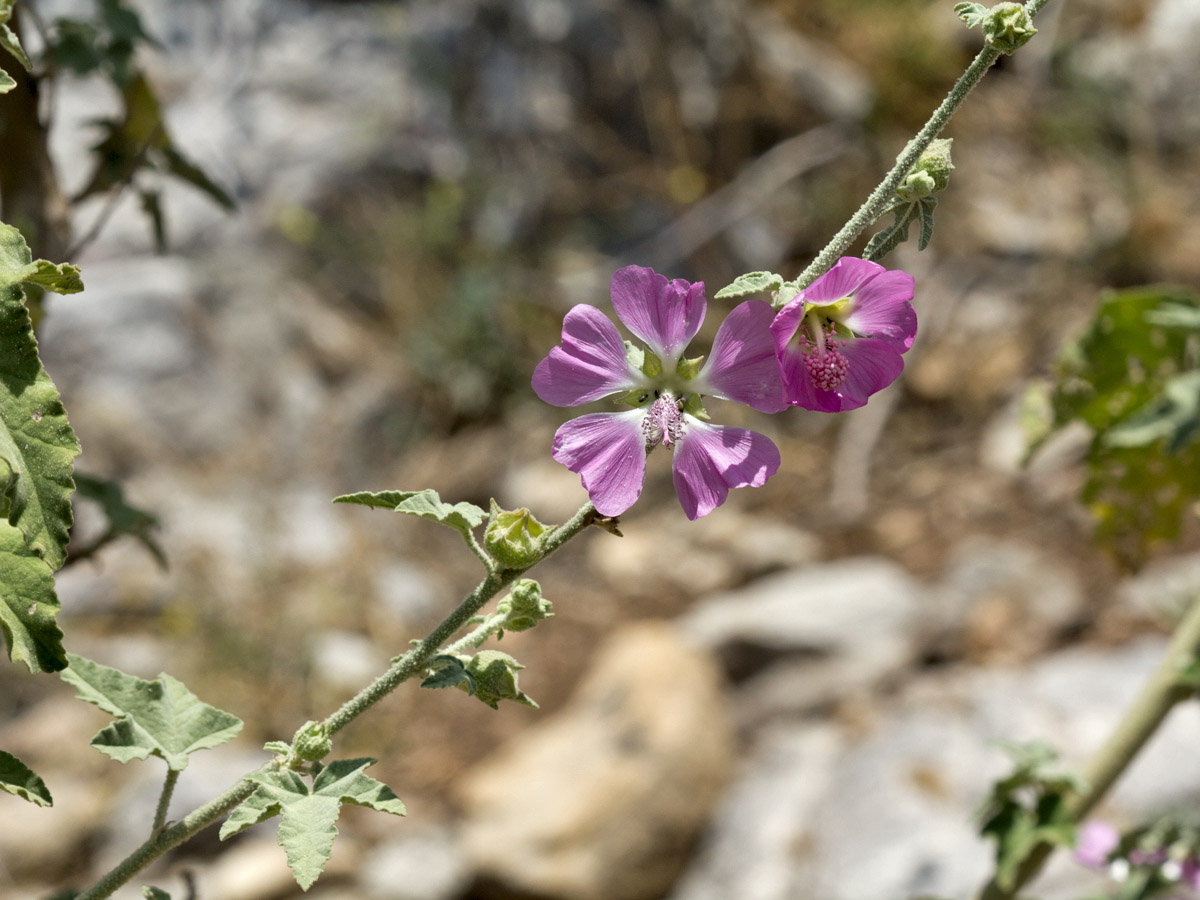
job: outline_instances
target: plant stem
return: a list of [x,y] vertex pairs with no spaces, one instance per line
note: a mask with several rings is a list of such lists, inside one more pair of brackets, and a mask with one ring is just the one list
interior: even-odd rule
[[247,798],[255,789],[254,775],[264,774],[279,769],[279,762],[272,761],[239,781],[232,787],[207,804],[198,808],[178,822],[151,837],[91,887],[76,896],[75,900],[101,900],[110,896],[140,871],[175,846],[185,841]]
[[[1069,796],[1064,807],[1076,824],[1099,802],[1157,729],[1174,706],[1194,694],[1194,689],[1180,680],[1183,670],[1200,656],[1200,598],[1196,598],[1177,626],[1162,659],[1140,694],[1128,708],[1105,743],[1086,766],[1084,773],[1087,791]],[[1012,900],[1023,886],[1035,877],[1055,848],[1051,843],[1041,843],[1034,848],[1019,868],[1013,884],[1001,888],[994,876],[979,893],[980,900]]]
[[[419,672],[445,641],[471,619],[486,602],[502,589],[577,535],[594,521],[595,512],[591,502],[584,504],[568,522],[551,532],[544,545],[541,557],[533,564],[522,569],[512,569],[489,576],[441,623],[423,640],[402,656],[382,675],[325,721],[330,734],[344,727],[406,679]],[[272,761],[238,781],[235,785],[207,804],[198,808],[174,825],[158,830],[165,821],[166,807],[175,782],[169,775],[155,817],[156,828],[153,836],[88,889],[77,896],[75,900],[101,900],[108,897],[140,871],[172,848],[187,840],[249,797],[256,787],[255,776],[277,771],[281,763]]]
[[[389,669],[323,722],[331,736],[340,730],[393,690],[401,683],[424,669],[428,662],[451,636],[469,622],[485,604],[504,588],[530,569],[533,565],[520,569],[508,569],[485,578],[465,600],[423,640],[397,659]],[[538,562],[544,559],[590,524],[595,511],[589,501],[566,523],[550,534]]]
[[[889,173],[854,214],[797,279],[800,288],[806,287],[830,268],[862,231],[879,217],[894,198],[895,192],[924,151],[939,134],[999,56],[1000,51],[986,43],[943,101],[918,133],[908,144]],[[1024,6],[1031,17],[1036,16],[1049,0],[1031,0]]]
[[166,777],[160,795],[156,809],[151,832],[152,837],[158,834],[166,822],[166,817],[171,798],[180,773],[178,769],[168,768]]

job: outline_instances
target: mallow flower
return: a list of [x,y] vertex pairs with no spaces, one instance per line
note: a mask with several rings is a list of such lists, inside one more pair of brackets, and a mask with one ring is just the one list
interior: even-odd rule
[[903,370],[902,356],[911,346],[917,330],[916,314],[911,302],[914,294],[914,277],[900,270],[889,270],[869,260],[845,257],[782,307],[771,326],[788,402],[807,409],[828,412],[851,410],[865,405],[869,396],[892,383]]
[[618,270],[611,278],[611,301],[621,323],[646,346],[643,350],[623,340],[614,323],[596,307],[577,304],[565,315],[561,342],[538,364],[531,383],[539,398],[555,406],[575,406],[614,395],[631,410],[585,414],[564,423],[554,436],[552,458],[578,474],[598,513],[614,517],[630,508],[642,492],[648,452],[659,445],[672,450],[673,484],[688,519],[703,517],[725,501],[730,488],[762,485],[780,466],[780,453],[769,438],[748,429],[711,424],[700,399],[705,395],[744,403],[762,412],[775,413],[786,408],[770,327],[774,315],[769,304],[752,299],[734,308],[719,327],[707,362],[682,355],[704,320],[706,305],[703,284],[665,278],[649,268],[630,266]]

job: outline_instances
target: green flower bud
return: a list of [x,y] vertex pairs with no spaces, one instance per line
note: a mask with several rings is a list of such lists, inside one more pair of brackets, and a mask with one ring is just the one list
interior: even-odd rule
[[1004,2],[992,7],[984,18],[981,25],[986,41],[1002,53],[1010,54],[1027,42],[1037,31],[1028,12],[1022,4],[1014,2]]
[[497,614],[505,617],[504,629],[512,631],[523,631],[532,628],[540,621],[553,615],[551,602],[542,596],[540,585],[532,579],[519,579],[514,585],[510,594],[497,603]]
[[317,762],[332,751],[332,743],[327,727],[322,723],[308,720],[294,735],[292,743],[292,755],[295,760],[303,762]]
[[951,147],[953,139],[934,139],[917,160],[896,192],[901,199],[911,203],[920,200],[946,188],[953,165],[951,161]]
[[483,650],[475,654],[467,664],[467,672],[473,677],[475,688],[475,696],[493,709],[497,709],[500,700],[511,700],[537,709],[537,704],[523,692],[518,689],[517,672],[524,667],[510,656],[499,651]]
[[511,511],[501,510],[492,498],[490,519],[485,535],[485,545],[488,552],[504,568],[523,568],[539,560],[544,539],[552,529],[537,521],[526,507]]

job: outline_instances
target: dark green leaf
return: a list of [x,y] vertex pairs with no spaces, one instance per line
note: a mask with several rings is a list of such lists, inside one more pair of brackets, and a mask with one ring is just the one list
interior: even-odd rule
[[40,806],[47,807],[52,806],[52,798],[43,780],[14,756],[0,749],[0,789]]
[[433,657],[429,662],[429,667],[435,671],[421,682],[420,686],[428,688],[444,688],[462,686],[469,694],[474,695],[476,691],[475,680],[467,670],[463,660],[456,656],[445,654]]
[[170,894],[156,887],[150,886],[143,886],[142,891],[143,898],[146,900],[171,900]]
[[55,619],[60,608],[51,571],[46,562],[30,551],[22,531],[0,519],[0,590],[0,623],[12,661],[25,663],[31,672],[62,670],[68,663],[62,643],[63,634]]
[[932,238],[934,226],[934,212],[938,201],[936,196],[929,196],[924,198],[919,202],[920,224],[921,229],[918,241],[918,249],[923,251],[927,248]]

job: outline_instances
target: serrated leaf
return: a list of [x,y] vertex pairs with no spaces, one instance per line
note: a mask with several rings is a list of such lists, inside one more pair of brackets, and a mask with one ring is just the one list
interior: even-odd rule
[[35,268],[33,272],[25,277],[24,281],[40,285],[50,291],[62,294],[71,294],[83,291],[84,287],[78,267],[67,263],[55,264],[39,259],[32,264]]
[[164,759],[171,770],[180,771],[186,767],[190,753],[224,744],[240,731],[243,723],[236,716],[202,702],[179,681],[163,673],[153,681],[147,681],[73,654],[68,654],[70,665],[59,676],[76,688],[78,698],[95,705],[118,719],[98,733],[91,743],[101,752],[121,762],[155,755]]
[[0,750],[0,789],[40,806],[47,807],[54,805],[51,796],[43,780],[18,759],[5,751]]
[[381,508],[390,508],[397,512],[414,515],[452,527],[466,535],[485,521],[487,513],[479,507],[466,502],[460,502],[452,505],[443,502],[436,491],[427,489],[413,492],[400,491],[364,492],[340,496],[334,499],[334,503],[349,503]]
[[224,839],[278,813],[281,817],[277,840],[285,851],[293,876],[302,889],[306,890],[317,880],[329,858],[334,838],[337,834],[336,821],[343,803],[348,802],[396,815],[406,815],[404,805],[387,786],[361,773],[376,760],[365,758],[335,761],[326,766],[316,763],[313,767],[314,776],[311,789],[298,774],[288,769],[255,776],[258,786],[250,798],[232,812],[221,830],[220,837]]
[[783,277],[774,273],[763,271],[757,271],[741,275],[730,284],[718,291],[715,295],[716,299],[734,298],[767,291],[773,292],[778,290],[784,281]]
[[116,482],[81,473],[75,473],[75,479],[78,496],[99,504],[109,524],[104,540],[111,540],[122,535],[128,535],[139,541],[154,558],[161,568],[167,569],[166,556],[155,535],[160,526],[157,516],[150,512],[127,503],[121,486]]
[[67,657],[62,644],[63,634],[55,619],[60,608],[51,571],[44,560],[34,555],[27,545],[22,531],[0,519],[0,627],[7,643],[10,660],[25,663],[31,671],[57,671],[67,666]]
[[19,230],[0,223],[0,458],[4,459],[13,477],[4,504],[8,522],[22,530],[28,547],[55,571],[64,563],[71,522],[72,463],[80,450],[54,385],[42,365],[20,282],[38,269]]
[[976,2],[960,2],[955,5],[954,11],[958,17],[964,21],[968,29],[972,28],[980,24],[988,12],[988,7]]
[[909,227],[918,214],[916,201],[910,203],[898,204],[892,207],[894,215],[892,224],[879,231],[870,239],[863,252],[863,258],[876,262],[908,238]]

